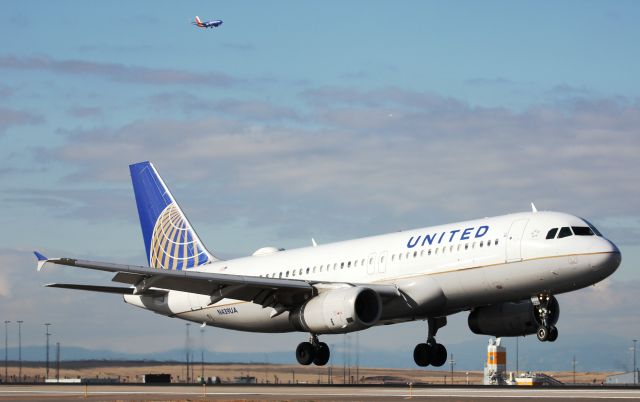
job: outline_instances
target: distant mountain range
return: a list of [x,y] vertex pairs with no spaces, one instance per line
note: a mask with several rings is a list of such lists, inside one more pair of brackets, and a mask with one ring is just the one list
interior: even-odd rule
[[[632,369],[633,356],[631,349],[632,344],[630,340],[603,334],[591,334],[578,337],[561,336],[555,343],[541,343],[533,336],[519,339],[518,365],[520,370],[543,371],[560,371],[571,370],[573,357],[576,357],[578,371],[627,371]],[[358,354],[352,346],[350,356],[345,357],[337,345],[332,352],[331,364],[341,367],[346,359],[352,366],[359,362],[360,366],[373,367],[408,368],[416,368],[412,356],[414,345],[407,345],[398,350],[377,350],[361,347]],[[61,346],[61,360],[112,360],[167,361],[185,362],[186,353],[184,347],[153,353],[126,353],[103,349],[91,349],[67,346]],[[263,352],[257,353],[204,351],[204,361],[214,363],[262,363],[295,364],[294,349],[296,345],[292,345],[291,351]],[[454,355],[454,370],[482,370],[486,359],[486,348],[488,337],[477,336],[471,341],[455,344],[447,344],[445,339],[438,339],[447,346],[449,353]],[[22,351],[22,361],[38,362],[45,361],[45,346],[23,346]],[[516,361],[515,338],[504,338],[503,345],[507,346],[508,370],[515,370]],[[197,347],[192,347],[190,351],[191,359],[196,362],[201,361],[201,350]],[[8,348],[8,358],[11,362],[18,359],[18,348]],[[55,347],[50,349],[50,362],[55,361]],[[450,369],[449,359],[443,368]],[[4,355],[4,349],[0,349],[0,360]]]

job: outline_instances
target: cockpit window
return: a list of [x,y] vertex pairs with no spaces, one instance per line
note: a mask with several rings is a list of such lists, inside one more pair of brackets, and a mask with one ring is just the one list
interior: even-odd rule
[[558,237],[558,238],[562,238],[567,237],[572,235],[571,229],[568,227],[562,227],[559,232]]
[[581,226],[572,226],[573,233],[577,236],[594,236],[594,232],[590,229],[592,228]]
[[600,237],[602,237],[602,235],[595,227],[595,226],[588,221],[584,219],[583,220],[595,234],[596,235]]
[[554,228],[550,230],[549,231],[546,236],[546,239],[551,239],[555,238],[555,236],[558,230],[558,228]]

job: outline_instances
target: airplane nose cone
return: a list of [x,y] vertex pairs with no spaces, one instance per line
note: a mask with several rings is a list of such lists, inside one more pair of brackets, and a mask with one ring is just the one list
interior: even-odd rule
[[597,271],[599,271],[607,277],[617,270],[621,263],[621,253],[618,247],[612,242],[602,238],[603,243],[598,249],[595,258],[592,263],[592,268]]

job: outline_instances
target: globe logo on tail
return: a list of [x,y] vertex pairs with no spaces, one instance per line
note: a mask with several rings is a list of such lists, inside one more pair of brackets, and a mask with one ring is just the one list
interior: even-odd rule
[[156,221],[153,231],[150,252],[150,261],[149,263],[151,267],[171,270],[180,270],[184,268],[193,268],[208,262],[208,255],[179,209],[173,201],[163,210]]

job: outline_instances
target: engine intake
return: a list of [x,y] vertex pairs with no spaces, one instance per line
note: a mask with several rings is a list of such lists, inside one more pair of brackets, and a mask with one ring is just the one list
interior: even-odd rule
[[[520,336],[534,334],[542,323],[538,306],[534,305],[531,300],[525,300],[518,302],[510,302],[489,306],[476,308],[469,315],[468,320],[468,324],[471,331],[477,334],[489,335],[498,337],[503,336]],[[549,313],[547,325],[553,325],[558,321],[559,315],[559,304],[555,298],[551,298],[548,307]]]
[[297,330],[316,334],[337,333],[345,333],[365,329],[377,323],[381,316],[382,306],[380,297],[374,290],[364,287],[349,287],[324,291],[290,314],[291,323]]

